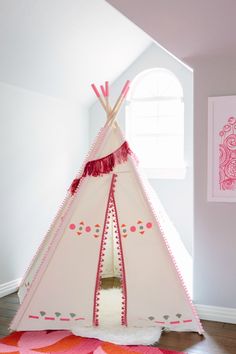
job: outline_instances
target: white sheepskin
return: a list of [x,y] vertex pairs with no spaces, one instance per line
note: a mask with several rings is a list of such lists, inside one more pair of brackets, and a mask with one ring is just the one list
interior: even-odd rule
[[96,338],[105,341],[111,342],[115,344],[126,345],[150,345],[158,341],[160,337],[161,333],[161,327],[147,327],[143,328],[139,327],[124,327],[120,325],[121,303],[121,291],[117,288],[113,288],[115,289],[103,290],[101,291],[100,300],[100,323],[99,327],[82,327],[76,326],[71,329],[73,334],[84,337],[92,338]]

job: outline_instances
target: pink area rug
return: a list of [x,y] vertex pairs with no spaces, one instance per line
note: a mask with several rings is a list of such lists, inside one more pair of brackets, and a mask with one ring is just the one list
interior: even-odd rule
[[71,332],[65,331],[39,331],[35,332],[16,332],[4,338],[0,339],[0,353],[18,354],[27,354],[46,353],[51,354],[55,353],[62,354],[78,354],[76,353],[85,354],[136,354],[140,353],[153,354],[185,354],[182,352],[170,351],[152,347],[144,346],[122,346],[113,344],[95,339],[91,339],[79,337],[72,335]]

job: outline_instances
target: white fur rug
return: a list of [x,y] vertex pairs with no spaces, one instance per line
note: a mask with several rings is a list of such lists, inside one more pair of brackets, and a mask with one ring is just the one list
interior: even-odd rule
[[71,329],[73,334],[84,337],[92,338],[96,338],[105,341],[111,342],[115,344],[126,345],[150,345],[158,341],[160,337],[161,333],[161,327],[124,327],[120,325],[121,301],[121,291],[117,288],[113,288],[115,289],[103,290],[101,291],[100,300],[100,323],[99,327],[80,327],[78,326]]

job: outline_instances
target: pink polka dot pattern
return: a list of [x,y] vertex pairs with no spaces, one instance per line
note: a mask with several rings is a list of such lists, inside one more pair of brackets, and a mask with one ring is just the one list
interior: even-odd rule
[[91,231],[91,227],[90,226],[86,226],[85,230],[86,232],[90,232]]
[[136,231],[136,227],[135,226],[131,226],[130,229],[131,232],[135,232]]
[[76,228],[76,225],[74,224],[70,224],[69,227],[72,231],[73,230]]
[[149,221],[146,225],[146,227],[150,229],[151,227],[152,229],[152,223],[150,222]]

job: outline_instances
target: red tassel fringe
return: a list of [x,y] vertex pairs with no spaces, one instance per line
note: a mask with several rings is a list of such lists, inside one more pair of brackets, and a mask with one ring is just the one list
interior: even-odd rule
[[132,153],[130,148],[129,147],[127,142],[124,142],[117,150],[110,154],[102,158],[96,160],[90,161],[86,164],[83,175],[83,177],[87,176],[87,175],[96,177],[97,176],[101,176],[99,175],[110,173],[114,168],[117,164],[121,164],[122,162],[126,162],[127,160],[128,155]]
[[[106,156],[96,160],[89,161],[85,166],[84,171],[82,175],[82,177],[91,176],[97,177],[98,176],[112,172],[115,166],[122,163],[127,161],[129,155],[133,154],[127,142],[124,142],[117,150],[110,154]],[[72,195],[74,194],[80,182],[80,179],[76,178],[78,179],[74,179],[70,187],[70,191]]]
[[80,179],[76,179],[78,178],[74,179],[69,189],[72,195],[74,194],[80,182]]

